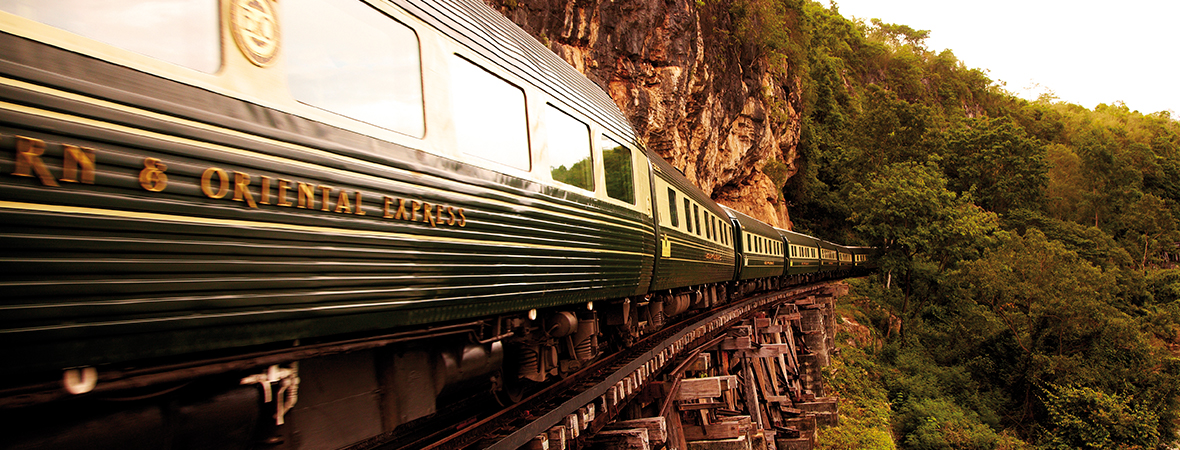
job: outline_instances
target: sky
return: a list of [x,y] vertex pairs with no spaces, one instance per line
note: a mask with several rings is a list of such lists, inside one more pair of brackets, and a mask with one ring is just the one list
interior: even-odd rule
[[[843,17],[862,19],[867,23],[873,18],[931,32],[925,43],[928,49],[938,52],[948,48],[969,68],[982,69],[1009,92],[1032,101],[1050,91],[1059,100],[1092,109],[1100,103],[1113,104],[1121,101],[1129,108],[1145,114],[1170,110],[1172,119],[1180,119],[1180,37],[1175,28],[1180,21],[1180,0],[1064,1],[1060,0],[834,0]],[[830,0],[818,0],[825,5]]]

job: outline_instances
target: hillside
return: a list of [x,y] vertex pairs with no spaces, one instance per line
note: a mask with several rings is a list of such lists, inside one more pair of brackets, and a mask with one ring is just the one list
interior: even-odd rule
[[715,199],[767,221],[837,241],[878,247],[881,275],[854,282],[855,301],[844,306],[843,315],[865,325],[830,375],[855,415],[828,434],[828,448],[1163,448],[1176,440],[1180,378],[1180,229],[1180,124],[1166,113],[1141,113],[1116,103],[1088,109],[1046,97],[1032,103],[1015,97],[947,51],[935,53],[923,46],[928,32],[903,25],[851,22],[834,9],[809,0],[592,1],[490,0],[499,9],[606,89],[631,119],[645,144],[682,170]]

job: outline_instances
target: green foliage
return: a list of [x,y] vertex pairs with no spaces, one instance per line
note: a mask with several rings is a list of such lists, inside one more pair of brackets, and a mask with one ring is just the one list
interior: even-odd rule
[[935,165],[904,162],[885,166],[863,185],[855,186],[849,196],[848,202],[853,211],[850,220],[856,224],[855,229],[873,245],[888,253],[898,254],[901,261],[908,261],[919,255],[926,255],[938,261],[945,267],[950,260],[966,258],[976,250],[981,242],[997,228],[997,218],[947,189],[945,180]]
[[[935,53],[924,47],[929,31],[879,21],[859,22],[843,18],[836,7],[806,0],[704,0],[702,25],[716,36],[725,58],[713,62],[725,76],[740,77],[745,67],[767,63],[784,91],[800,85],[803,115],[794,174],[782,184],[777,160],[763,169],[782,189],[797,229],[830,239],[878,247],[881,276],[857,285],[858,319],[871,326],[882,341],[851,353],[831,371],[829,381],[856,413],[841,418],[854,425],[824,432],[825,448],[1151,448],[1173,444],[1180,403],[1180,362],[1167,350],[1180,344],[1180,230],[1180,124],[1167,113],[1144,114],[1117,103],[1088,109],[1046,96],[1032,103],[1011,96],[979,69],[968,68],[949,50]],[[745,99],[736,94],[719,100],[735,108]]]
[[1041,209],[1044,204],[1044,191],[1048,183],[1044,145],[1028,137],[1024,131],[1007,118],[989,120],[968,120],[949,132],[946,139],[947,155],[943,165],[950,181],[950,188],[961,193],[969,193],[979,206],[998,213],[1005,213],[1014,209]]
[[831,394],[841,398],[839,427],[820,429],[819,448],[832,450],[851,449],[896,449],[891,436],[890,426],[892,414],[885,390],[880,381],[880,369],[862,349],[855,347],[845,347],[842,352],[824,372],[825,385]]
[[1111,237],[1099,228],[1070,221],[1062,221],[1035,211],[1019,210],[1006,215],[1003,222],[1003,228],[1022,234],[1030,228],[1035,228],[1042,232],[1049,240],[1058,242],[1090,263],[1104,270],[1111,270],[1130,266],[1133,262],[1130,254]]
[[1137,405],[1128,398],[1115,394],[1111,394],[1085,387],[1051,385],[1045,394],[1050,426],[1048,448],[1065,450],[1070,449],[1154,449],[1159,442],[1158,424],[1160,420],[1156,414]]
[[856,131],[855,135],[849,139],[849,144],[862,154],[859,158],[853,160],[866,171],[872,172],[874,167],[892,163],[911,161],[922,161],[931,151],[930,138],[927,134],[931,127],[931,111],[924,105],[909,102],[898,97],[896,93],[884,89],[876,85],[869,85],[864,100],[864,112],[859,115],[853,126]]
[[[1147,408],[1135,413],[1174,417],[1176,400],[1174,384],[1180,381],[1172,360],[1160,349],[1152,346],[1133,318],[1117,308],[1118,283],[1114,272],[1104,272],[1090,264],[1059,242],[1050,240],[1038,230],[1030,228],[1024,236],[1012,234],[1005,236],[1001,245],[979,260],[967,263],[953,275],[959,280],[959,296],[970,299],[987,308],[987,320],[996,325],[987,339],[991,343],[980,349],[1008,368],[993,366],[978,373],[1001,384],[1014,401],[1010,406],[1017,417],[1036,417],[1054,439],[1059,439],[1058,432],[1070,435],[1073,431],[1053,431],[1050,404],[1057,400],[1048,396],[1038,397],[1038,386],[1080,386],[1110,395],[1137,399],[1136,408]],[[1171,436],[1173,426],[1168,420],[1151,421],[1155,436]]]
[[907,403],[898,411],[898,421],[899,435],[903,436],[904,448],[917,450],[952,449],[994,449],[1001,438],[993,429],[982,423],[974,413],[959,406],[948,398],[927,398]]
[[897,47],[904,45],[916,47],[920,47],[924,45],[924,40],[929,36],[930,30],[915,30],[907,25],[888,24],[884,23],[879,19],[871,19],[873,28],[869,35],[872,39],[885,42]]
[[594,186],[592,158],[588,157],[577,162],[567,169],[564,165],[551,169],[552,178],[557,181],[580,187],[584,189],[593,190]]
[[765,174],[770,178],[777,188],[781,189],[786,183],[790,175],[788,166],[780,162],[776,159],[771,159],[763,166],[762,171]]
[[964,296],[990,308],[995,317],[1007,328],[1009,337],[1028,355],[1048,353],[1064,357],[1086,348],[1098,326],[1117,312],[1110,305],[1112,298],[1109,288],[1115,283],[1112,273],[1104,273],[1080,258],[1059,242],[1049,240],[1038,229],[1031,229],[1023,236],[1012,234],[1005,235],[1000,246],[979,260],[965,263],[957,274],[963,283]]
[[606,192],[610,197],[634,204],[635,194],[633,183],[632,158],[630,150],[622,146],[602,150],[605,178]]

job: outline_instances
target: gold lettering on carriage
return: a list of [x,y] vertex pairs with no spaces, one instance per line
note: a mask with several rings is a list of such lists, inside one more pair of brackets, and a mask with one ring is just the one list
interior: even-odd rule
[[[387,195],[367,195],[359,190],[350,190],[322,184],[287,179],[210,166],[200,173],[198,184],[201,193],[212,199],[223,199],[242,203],[245,208],[257,209],[265,206],[292,208],[410,222],[436,227],[465,227],[467,223],[466,210],[462,208],[414,198],[406,198]],[[14,152],[10,175],[37,179],[43,186],[60,187],[62,183],[95,184],[98,151],[92,148],[62,143],[49,143],[41,139],[17,135],[0,135],[0,145],[10,148]],[[142,160],[138,174],[140,187],[149,192],[164,192],[169,186],[169,165],[158,158],[148,157]],[[381,197],[380,203],[371,199]]]
[[[34,138],[16,135],[11,137],[11,144],[15,152],[13,169],[11,175],[36,178],[45,186],[60,187],[58,181],[73,183],[94,184],[96,165],[96,152],[93,148],[82,147],[66,144],[55,144],[51,146],[43,140]],[[51,156],[45,153],[51,149],[55,160],[60,153],[61,164],[57,167],[61,173],[61,178],[55,177],[45,160]]]
[[[332,186],[260,175],[256,177],[252,174],[239,171],[230,171],[217,167],[210,167],[204,170],[200,178],[200,189],[209,198],[230,200],[244,203],[249,208],[259,208],[263,205],[267,205],[362,216],[368,215],[363,191],[340,189]],[[423,223],[432,227],[445,226],[466,227],[467,220],[464,209],[410,198],[401,198],[384,195],[381,209],[381,218]]]

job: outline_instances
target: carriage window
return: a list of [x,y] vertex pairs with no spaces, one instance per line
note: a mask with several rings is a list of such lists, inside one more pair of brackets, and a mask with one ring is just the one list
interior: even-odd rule
[[548,157],[551,175],[554,180],[588,190],[594,190],[594,177],[589,126],[551,105],[547,105],[546,114]]
[[690,207],[690,202],[687,198],[683,200],[686,218],[685,222],[688,234],[693,232],[692,219],[690,215],[691,208]]
[[282,1],[284,22],[283,36],[290,90],[296,100],[309,105],[411,136],[421,137],[425,129],[418,39],[414,31],[361,2],[347,1],[290,1]]
[[671,224],[674,228],[679,226],[676,198],[677,197],[676,193],[672,188],[668,188],[668,200]]
[[605,173],[606,192],[609,197],[629,203],[635,203],[634,194],[631,150],[604,135],[601,143]]
[[483,159],[526,171],[532,169],[528,143],[528,131],[524,92],[519,88],[455,54],[450,61],[452,103],[452,114],[458,146],[463,153]]
[[0,10],[127,50],[207,73],[215,73],[221,65],[220,11],[216,0],[159,0],[151,2],[132,0],[111,0],[100,2],[89,0],[0,0]]
[[700,216],[699,209],[698,205],[694,204],[693,209],[695,226],[697,230],[696,234],[701,236]]

